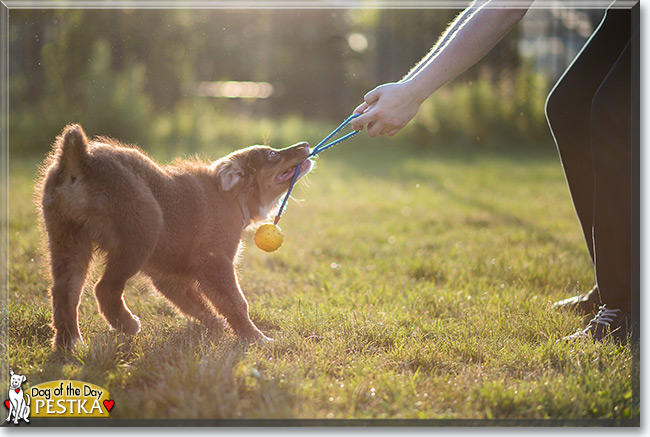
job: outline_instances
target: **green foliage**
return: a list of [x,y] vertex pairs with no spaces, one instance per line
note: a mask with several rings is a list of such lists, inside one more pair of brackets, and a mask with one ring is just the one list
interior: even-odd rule
[[[39,238],[29,196],[37,162],[11,157],[9,235],[10,251],[8,308],[1,313],[8,321],[7,348],[10,368],[28,374],[29,384],[58,379],[78,379],[106,387],[117,404],[110,416],[117,418],[216,419],[220,418],[421,419],[493,419],[552,419],[541,424],[574,423],[573,419],[620,419],[619,424],[638,424],[638,356],[630,345],[555,343],[559,338],[580,328],[584,322],[575,314],[550,311],[550,303],[590,287],[594,276],[552,144],[548,143],[532,153],[516,143],[503,150],[468,151],[450,143],[443,149],[412,149],[400,137],[371,140],[362,134],[322,155],[308,185],[299,184],[289,207],[281,222],[286,241],[278,251],[268,255],[254,248],[251,231],[243,234],[247,249],[239,266],[240,280],[249,302],[252,320],[276,341],[271,345],[242,347],[228,328],[215,334],[176,314],[142,277],[128,282],[125,300],[143,322],[142,333],[129,337],[112,332],[98,313],[89,283],[81,301],[81,329],[87,344],[69,355],[50,351],[48,282],[37,247]],[[219,118],[217,127],[198,117],[187,117],[188,126],[165,127],[181,135],[198,130],[196,136],[221,141],[250,141],[264,135],[274,144],[291,138],[318,139],[330,131],[332,126],[289,120],[281,122]],[[170,153],[212,155],[230,150],[204,148],[182,149],[182,136],[174,149],[152,150],[155,157],[167,161]],[[224,131],[233,137],[219,138]]]
[[67,93],[61,83],[63,78],[54,73],[60,63],[58,55],[54,47],[49,47],[44,50],[43,67],[46,72],[46,94],[38,104],[27,106],[21,106],[10,112],[9,123],[11,134],[10,149],[19,153],[45,153],[57,134],[69,123],[81,123],[87,131],[119,138],[127,142],[139,142],[146,143],[152,141],[151,126],[154,116],[150,99],[143,92],[144,70],[136,64],[122,72],[112,72],[108,67],[110,63],[110,51],[106,41],[97,41],[92,48],[90,55],[86,73],[76,81],[76,86],[71,88],[74,92]]
[[[217,120],[225,116],[229,120],[254,117],[274,125],[289,117],[316,119],[330,123],[346,118],[367,91],[384,82],[398,80],[426,53],[458,10],[254,10],[231,10],[64,9],[58,10],[13,10],[9,28],[10,78],[9,124],[11,153],[42,155],[65,125],[80,121],[91,134],[108,135],[148,147],[186,147],[178,141],[189,142],[191,151],[213,139],[230,143],[241,141],[241,135]],[[515,141],[522,143],[536,142],[549,134],[543,114],[543,103],[549,81],[520,60],[517,51],[517,31],[513,31],[479,65],[429,99],[413,124],[411,140],[416,144],[428,144],[434,141],[492,142]],[[269,99],[250,101],[231,99],[198,99],[192,92],[197,81],[267,81],[275,87],[276,93]],[[198,136],[205,125],[216,121],[225,131],[207,139]],[[347,41],[352,33],[368,41],[365,49],[354,51]]]
[[423,104],[413,123],[415,139],[418,143],[426,145],[437,142],[459,141],[479,146],[486,144],[504,142],[516,142],[528,147],[550,139],[550,133],[544,113],[546,95],[550,86],[546,78],[527,69],[522,69],[515,75],[502,78],[496,82],[488,77],[479,76],[476,80],[448,85],[436,93]]
[[[214,159],[241,148],[256,144],[265,144],[278,149],[303,141],[309,141],[316,137],[316,133],[326,130],[330,126],[323,122],[312,122],[293,116],[280,119],[247,116],[231,117],[227,112],[216,107],[206,99],[197,98],[185,100],[179,103],[172,114],[158,118],[152,129],[154,138],[153,142],[142,146],[163,159],[170,160],[180,155],[197,154],[204,157]],[[317,132],[316,127],[322,129]]]
[[121,73],[113,75],[108,68],[110,61],[110,51],[106,42],[98,42],[93,49],[93,63],[90,65],[86,80],[83,86],[84,92],[81,102],[69,102],[75,116],[89,131],[96,132],[104,131],[117,138],[122,138],[130,142],[148,142],[151,137],[149,133],[152,116],[151,104],[147,96],[142,93],[145,78],[142,66],[136,64],[131,68]]

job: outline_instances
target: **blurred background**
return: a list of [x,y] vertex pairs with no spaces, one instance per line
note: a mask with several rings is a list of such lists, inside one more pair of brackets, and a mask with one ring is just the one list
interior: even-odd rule
[[[9,17],[9,98],[10,153],[14,156],[45,154],[54,138],[68,122],[81,122],[90,136],[105,135],[155,150],[162,156],[200,152],[212,155],[263,141],[279,148],[302,140],[318,141],[354,110],[367,91],[382,83],[398,80],[423,57],[460,9],[324,9],[172,10],[127,9],[11,10]],[[396,138],[414,148],[454,143],[474,148],[506,143],[528,148],[551,141],[543,110],[547,93],[602,17],[603,10],[531,9],[522,22],[479,64],[429,98],[415,120]]]

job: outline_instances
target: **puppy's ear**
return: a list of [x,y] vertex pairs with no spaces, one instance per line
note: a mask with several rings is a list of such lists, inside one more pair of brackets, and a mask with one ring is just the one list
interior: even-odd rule
[[14,371],[12,370],[10,370],[10,375],[13,376],[14,375]]
[[23,383],[27,381],[27,379],[25,375],[23,375],[22,374],[21,379],[22,382],[20,383]]
[[235,187],[244,177],[245,173],[238,159],[232,157],[218,163],[217,174],[221,187],[224,191],[228,191]]

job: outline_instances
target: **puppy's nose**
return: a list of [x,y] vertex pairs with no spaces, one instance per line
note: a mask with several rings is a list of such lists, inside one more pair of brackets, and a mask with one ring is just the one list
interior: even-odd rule
[[308,143],[306,142],[299,142],[301,143],[296,143],[292,148],[295,152],[301,154],[310,152],[310,148]]

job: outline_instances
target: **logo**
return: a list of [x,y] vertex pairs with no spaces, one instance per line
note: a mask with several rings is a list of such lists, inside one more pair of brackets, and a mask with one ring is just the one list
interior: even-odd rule
[[13,419],[14,424],[18,426],[20,419],[29,424],[30,406],[30,397],[23,392],[22,385],[27,379],[26,376],[15,374],[12,369],[10,372],[10,384],[8,394],[9,399],[5,401],[5,406],[10,410],[6,421],[9,422]]
[[30,423],[30,419],[37,418],[55,418],[59,417],[72,418],[108,418],[111,411],[115,406],[115,401],[110,399],[109,392],[103,388],[91,383],[72,380],[62,380],[45,382],[29,388],[21,387],[27,379],[25,375],[18,375],[11,371],[10,386],[8,394],[9,399],[5,400],[5,405],[9,411],[7,422],[12,421],[17,426],[22,419],[25,423]]

